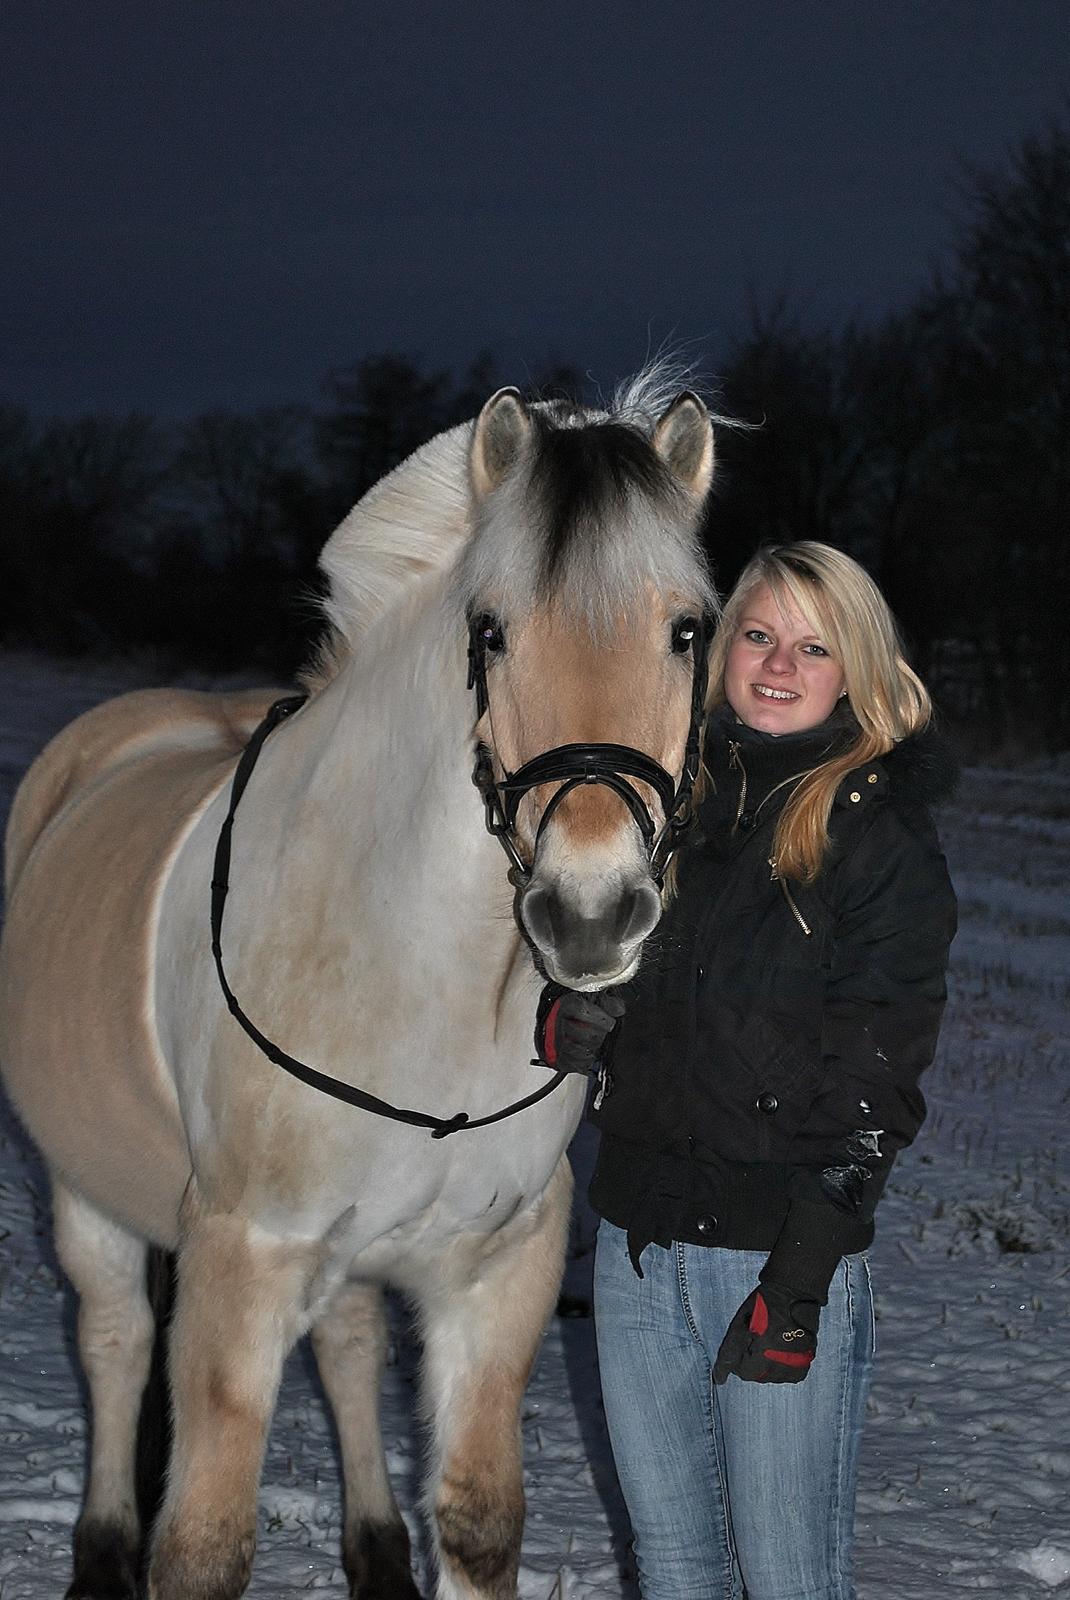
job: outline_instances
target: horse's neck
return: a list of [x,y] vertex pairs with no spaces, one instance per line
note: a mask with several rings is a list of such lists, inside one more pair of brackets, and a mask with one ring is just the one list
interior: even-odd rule
[[305,721],[305,736],[293,743],[298,759],[289,768],[290,810],[314,812],[318,824],[334,834],[330,850],[319,853],[323,871],[331,872],[352,853],[361,860],[361,872],[381,876],[385,884],[419,884],[421,896],[434,892],[441,876],[453,880],[461,892],[479,893],[479,880],[504,876],[505,865],[483,829],[479,798],[471,782],[474,699],[465,689],[464,631],[445,600],[445,579],[434,579],[421,586],[424,592],[368,634],[334,679],[302,712],[291,734]]
[[444,824],[449,819],[467,823],[476,799],[469,779],[474,700],[465,690],[463,638],[454,634],[452,617],[438,595],[432,595],[427,604],[402,613],[380,643],[375,636],[343,668],[343,724],[361,731],[362,747],[348,739],[339,741],[325,759],[351,793],[359,793],[378,829],[392,830],[400,824],[415,822],[429,806]]
[[[340,983],[355,995],[372,980],[412,994],[412,1026],[418,1030],[420,1009],[463,990],[479,974],[478,989],[451,1024],[460,1050],[510,1040],[508,1058],[524,1063],[538,979],[513,921],[513,897],[503,853],[484,827],[481,800],[471,781],[475,700],[465,687],[465,634],[439,593],[399,614],[395,625],[372,634],[332,681],[264,749],[274,764],[257,787],[262,800],[243,831],[255,856],[245,870],[290,908],[289,927],[329,944],[331,932],[342,930],[343,962],[352,966]],[[307,976],[309,992],[320,979]],[[265,832],[249,839],[261,822]],[[329,977],[333,993],[340,976]]]

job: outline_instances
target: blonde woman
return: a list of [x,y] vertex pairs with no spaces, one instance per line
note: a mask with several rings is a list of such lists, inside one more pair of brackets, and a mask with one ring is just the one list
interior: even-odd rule
[[543,1027],[562,1065],[585,1069],[626,1007],[592,1115],[602,1134],[590,1198],[601,1216],[595,1286],[600,1365],[613,1451],[630,1513],[644,1600],[850,1600],[856,1459],[872,1357],[872,1298],[864,1252],[874,1236],[874,1210],[897,1152],[913,1140],[925,1113],[917,1081],[935,1052],[956,905],[928,807],[950,784],[929,726],[930,698],[903,656],[892,617],[877,587],[854,560],[822,543],[800,542],[759,551],[732,592],[712,651],[704,794],[695,843],[684,852],[658,952],[631,986],[599,1001],[564,993]]

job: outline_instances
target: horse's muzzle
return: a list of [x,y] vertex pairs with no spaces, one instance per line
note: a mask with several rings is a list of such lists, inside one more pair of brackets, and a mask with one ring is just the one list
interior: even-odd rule
[[661,917],[661,897],[652,880],[626,886],[592,912],[579,907],[554,883],[535,883],[522,894],[519,913],[527,933],[540,954],[549,977],[570,988],[592,991],[626,979],[635,971],[643,942]]

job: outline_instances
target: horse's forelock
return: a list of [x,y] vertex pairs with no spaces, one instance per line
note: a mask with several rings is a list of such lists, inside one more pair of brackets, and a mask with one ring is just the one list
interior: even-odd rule
[[648,426],[616,416],[551,405],[533,409],[534,430],[528,467],[505,484],[486,509],[462,563],[463,600],[469,610],[498,609],[522,614],[549,603],[598,630],[641,602],[651,589],[706,608],[715,602],[696,530],[697,512],[651,444]]
[[367,628],[397,605],[420,574],[455,568],[453,591],[467,610],[500,606],[521,615],[550,601],[595,629],[611,622],[651,588],[684,603],[711,606],[716,603],[695,529],[696,513],[651,442],[656,425],[689,374],[686,369],[658,361],[621,387],[605,410],[563,401],[535,403],[529,461],[493,495],[493,503],[477,511],[473,530],[467,459],[472,427],[467,423],[436,437],[374,487],[328,540],[320,559],[329,587],[323,605],[330,627],[329,638],[305,676],[318,688],[339,671]]
[[651,512],[686,515],[687,505],[663,462],[639,430],[613,420],[559,427],[545,417],[537,417],[536,447],[528,485],[543,534],[542,566],[545,583],[551,586],[560,570],[567,566],[570,547],[577,538],[597,537],[632,511],[631,499],[647,503]]

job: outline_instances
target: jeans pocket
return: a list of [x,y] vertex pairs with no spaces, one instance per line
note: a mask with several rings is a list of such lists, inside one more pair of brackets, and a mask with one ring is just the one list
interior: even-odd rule
[[870,1265],[868,1256],[865,1252],[845,1258],[849,1314],[852,1326],[855,1330],[857,1348],[858,1336],[863,1335],[865,1342],[864,1351],[871,1361],[876,1351],[876,1317]]

